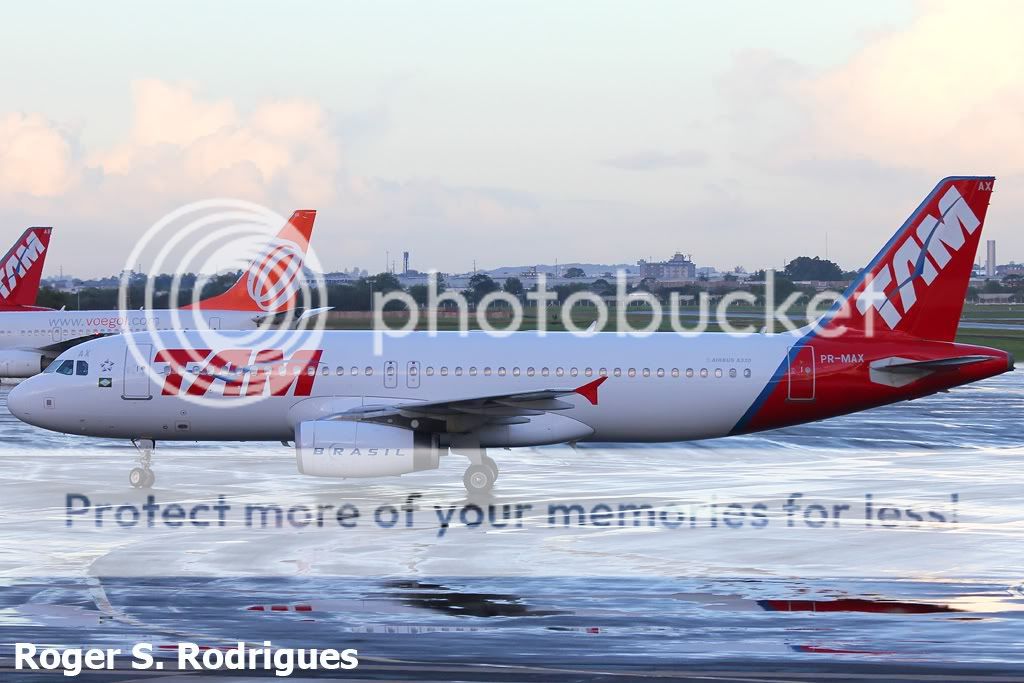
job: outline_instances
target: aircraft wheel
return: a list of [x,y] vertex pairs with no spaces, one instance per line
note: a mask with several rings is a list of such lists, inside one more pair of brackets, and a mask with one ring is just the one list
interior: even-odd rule
[[138,489],[143,488],[147,479],[146,470],[139,467],[134,467],[129,474],[129,482],[132,487]]
[[493,479],[496,480],[499,474],[499,469],[497,463],[493,459],[486,455],[482,455],[481,460],[481,464],[491,470],[493,474]]
[[155,482],[156,478],[155,472],[148,468],[144,470],[144,480],[142,486],[143,489],[148,489],[152,488]]
[[465,470],[464,479],[464,484],[468,493],[486,493],[492,490],[496,477],[496,471],[484,465],[472,465]]

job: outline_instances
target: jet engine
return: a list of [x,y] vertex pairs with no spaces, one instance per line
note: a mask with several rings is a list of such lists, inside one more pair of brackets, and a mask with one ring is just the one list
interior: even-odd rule
[[423,470],[436,469],[439,463],[438,438],[433,434],[369,422],[326,420],[302,421],[297,427],[295,443],[298,469],[300,473],[314,476],[352,478],[392,476]]
[[11,378],[27,378],[42,372],[49,360],[40,352],[13,349],[0,351],[0,377]]

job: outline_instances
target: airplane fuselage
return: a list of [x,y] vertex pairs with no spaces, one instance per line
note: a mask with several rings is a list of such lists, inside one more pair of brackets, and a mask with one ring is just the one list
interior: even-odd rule
[[[1004,351],[950,343],[900,339],[818,338],[808,334],[757,334],[738,336],[716,333],[685,336],[665,332],[638,339],[605,332],[583,339],[569,334],[522,332],[498,340],[480,333],[417,333],[384,342],[382,355],[373,355],[373,332],[332,331],[301,340],[283,360],[266,349],[231,345],[229,338],[220,349],[208,349],[197,332],[186,333],[190,348],[202,351],[177,367],[165,361],[170,350],[185,350],[175,333],[163,333],[156,347],[147,335],[134,335],[153,372],[135,363],[123,337],[104,339],[69,351],[60,358],[87,361],[89,374],[58,376],[50,371],[18,388],[17,416],[44,427],[81,435],[162,440],[292,440],[298,424],[359,408],[576,387],[606,376],[595,406],[579,395],[564,399],[574,405],[556,416],[574,421],[545,432],[544,416],[538,416],[535,440],[528,430],[515,443],[498,443],[484,431],[481,446],[524,445],[573,441],[674,441],[717,437],[812,421],[924,395],[1008,371],[1013,361]],[[923,374],[910,380],[871,369],[886,359],[922,361],[951,357],[986,356],[985,360],[952,370]],[[460,421],[447,417],[449,428],[458,433]]]
[[258,314],[251,311],[213,310],[187,310],[151,309],[126,311],[114,310],[89,310],[85,311],[43,310],[34,311],[12,310],[0,311],[0,378],[24,378],[36,374],[67,347],[99,336],[147,330],[190,329],[253,329],[257,327]]

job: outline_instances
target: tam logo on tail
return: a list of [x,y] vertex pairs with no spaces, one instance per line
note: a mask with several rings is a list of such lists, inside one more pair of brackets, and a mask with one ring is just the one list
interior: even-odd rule
[[0,262],[0,304],[7,306],[34,306],[38,292],[45,255],[50,240],[51,228],[28,228]]
[[295,306],[299,292],[298,279],[301,274],[316,215],[315,210],[300,210],[294,212],[289,220],[278,234],[252,262],[248,268],[229,290],[222,294],[205,299],[196,304],[182,307],[188,309],[250,311],[261,313],[278,313]]
[[954,177],[941,181],[848,290],[845,305],[847,317],[827,324],[869,333],[901,332],[922,339],[951,341],[955,335],[994,182],[992,177]]

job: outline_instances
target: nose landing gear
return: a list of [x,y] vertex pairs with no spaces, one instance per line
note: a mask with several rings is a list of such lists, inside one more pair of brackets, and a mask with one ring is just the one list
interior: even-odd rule
[[150,439],[133,439],[132,442],[138,450],[138,455],[137,459],[139,466],[132,469],[129,474],[129,482],[132,487],[138,489],[147,489],[152,488],[156,478],[155,474],[150,467],[155,446],[154,440]]

